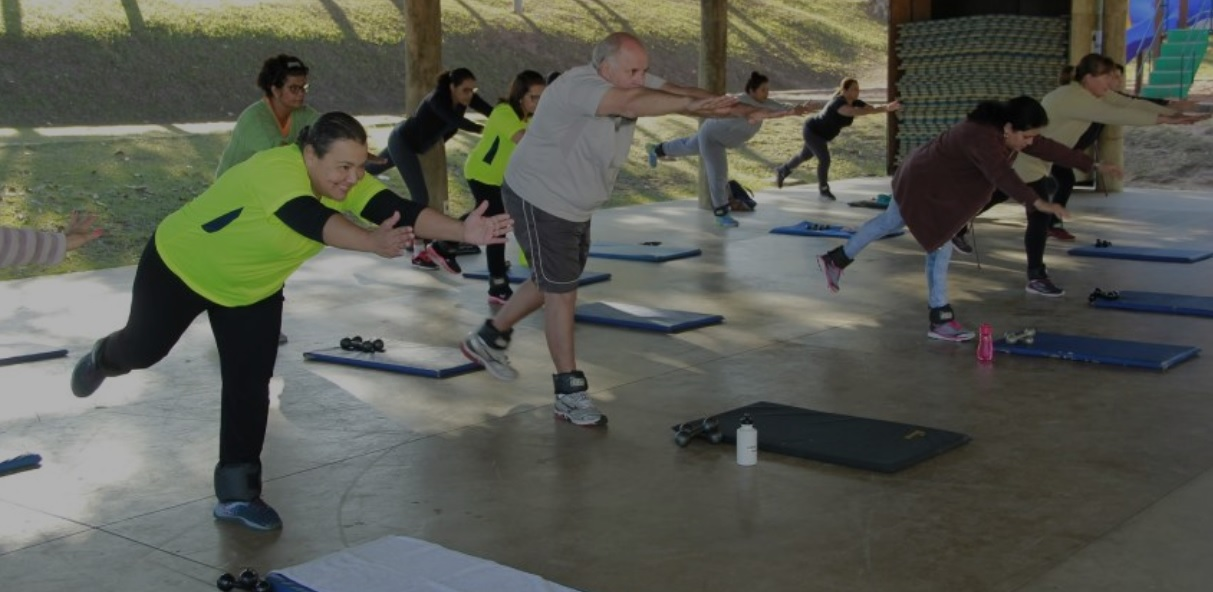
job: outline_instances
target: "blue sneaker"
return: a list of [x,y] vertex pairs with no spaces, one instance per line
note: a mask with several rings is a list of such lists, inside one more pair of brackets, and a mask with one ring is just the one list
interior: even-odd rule
[[245,501],[217,502],[213,511],[213,516],[219,520],[237,522],[251,529],[263,531],[277,530],[282,528],[282,520],[276,511],[261,499],[257,498],[251,501]]
[[646,145],[646,150],[647,154],[648,164],[651,168],[656,168],[658,161],[658,156],[656,152],[658,144],[652,143]]
[[715,216],[715,220],[717,225],[724,228],[734,228],[739,226],[739,222],[729,214],[726,213],[722,215]]

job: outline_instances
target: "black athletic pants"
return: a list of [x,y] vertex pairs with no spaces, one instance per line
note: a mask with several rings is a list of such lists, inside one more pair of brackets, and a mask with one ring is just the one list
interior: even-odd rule
[[[131,309],[126,326],[107,337],[101,351],[100,368],[108,377],[124,374],[132,370],[148,368],[164,358],[199,314],[207,312],[219,355],[222,381],[219,468],[229,465],[254,467],[259,480],[260,457],[264,443],[269,405],[269,382],[274,372],[283,306],[282,290],[249,306],[227,307],[213,303],[191,289],[165,265],[156,248],[154,237],[147,245],[138,265],[133,285]],[[254,498],[259,491],[259,484],[251,494]],[[242,496],[226,496],[220,491],[220,499]]]
[[804,146],[801,151],[786,162],[781,167],[784,173],[788,174],[802,163],[812,158],[816,157],[818,161],[817,168],[817,174],[819,187],[828,186],[829,171],[831,163],[831,157],[829,149],[829,141],[817,135],[811,130],[806,122],[803,129]]
[[[1027,272],[1028,280],[1048,277],[1043,259],[1048,237],[1048,231],[1052,215],[1034,210],[1027,212],[1027,228],[1024,235],[1024,243],[1027,260]],[[1046,201],[1051,201],[1051,197],[1057,189],[1057,182],[1051,177],[1047,176],[1028,184],[1040,198]],[[1009,200],[1008,196],[1000,191],[996,191],[990,202],[982,211],[983,212],[997,204]]]
[[[489,205],[483,215],[487,217],[505,213],[501,192],[501,186],[491,185],[468,179],[468,184],[475,201],[476,207],[487,201]],[[485,245],[489,276],[499,278],[507,277],[507,271],[504,244]]]

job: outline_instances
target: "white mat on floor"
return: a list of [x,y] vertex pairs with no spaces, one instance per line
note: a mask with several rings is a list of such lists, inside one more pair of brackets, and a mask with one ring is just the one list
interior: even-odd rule
[[489,561],[461,553],[421,540],[396,536],[381,539],[334,553],[300,565],[276,571],[271,574],[272,579],[285,578],[303,590],[318,592],[467,592],[578,592],[574,589],[549,582],[540,577]]

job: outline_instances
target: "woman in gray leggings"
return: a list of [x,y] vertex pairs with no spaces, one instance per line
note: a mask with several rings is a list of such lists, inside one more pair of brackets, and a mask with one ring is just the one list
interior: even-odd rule
[[855,117],[873,114],[895,112],[901,107],[897,100],[882,106],[872,106],[858,99],[860,89],[857,81],[852,78],[844,78],[831,101],[819,113],[805,120],[803,132],[804,146],[798,154],[776,169],[776,185],[781,189],[784,181],[797,166],[814,157],[818,159],[817,173],[820,197],[832,200],[836,199],[829,188],[828,177],[831,160],[828,144],[841,133],[842,129],[851,125]]
[[[728,165],[726,149],[741,146],[759,132],[762,126],[762,121],[752,123],[745,118],[707,119],[694,135],[647,146],[649,167],[656,167],[659,158],[668,158],[698,154],[702,158],[707,174],[708,182],[716,223],[725,228],[737,227],[739,223],[729,214]],[[776,117],[804,114],[810,108],[806,106],[792,107],[769,99],[769,79],[756,71],[752,73],[746,84],[744,94],[738,95],[741,103],[780,112]]]

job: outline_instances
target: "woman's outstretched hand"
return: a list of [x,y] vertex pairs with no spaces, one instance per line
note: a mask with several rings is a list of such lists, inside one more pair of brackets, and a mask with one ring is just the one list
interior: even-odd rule
[[480,245],[501,244],[506,242],[505,235],[512,231],[513,225],[513,219],[507,214],[484,217],[484,213],[489,205],[486,200],[471,212],[463,223],[463,242]]

